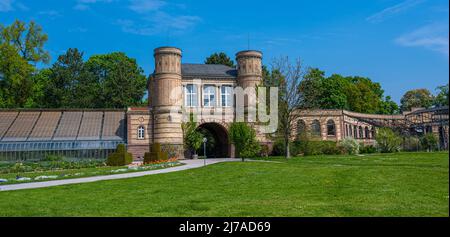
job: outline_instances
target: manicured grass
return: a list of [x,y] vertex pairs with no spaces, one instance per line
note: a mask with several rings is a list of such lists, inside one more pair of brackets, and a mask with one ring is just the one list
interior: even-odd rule
[[216,164],[205,167],[171,173],[128,179],[60,186],[40,189],[0,192],[0,216],[449,216],[449,166],[448,153],[400,153],[398,154],[378,154],[362,156],[327,156],[295,158],[288,161],[281,159],[270,159],[278,162],[233,162]]
[[[127,173],[144,171],[153,170],[183,165],[182,163],[165,163],[150,165],[145,165],[137,169],[128,169],[128,166],[122,166],[114,167],[110,166],[90,168],[71,169],[67,169],[48,171],[23,172],[17,173],[0,174],[0,179],[7,179],[7,182],[0,182],[0,188],[2,184],[3,185],[24,183],[35,182],[41,182],[46,181],[66,179],[107,175]],[[58,176],[55,178],[47,178],[43,179],[35,180],[35,178],[41,176]],[[16,180],[16,176],[31,178],[31,180],[24,180],[20,181]]]

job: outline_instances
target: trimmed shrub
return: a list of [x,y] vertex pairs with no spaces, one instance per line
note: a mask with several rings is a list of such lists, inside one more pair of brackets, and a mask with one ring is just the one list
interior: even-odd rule
[[433,134],[432,133],[428,133],[426,134],[420,138],[420,142],[423,148],[427,150],[428,151],[432,151],[438,148],[438,141],[437,137]]
[[144,164],[153,163],[155,162],[166,161],[168,160],[168,154],[165,152],[161,151],[161,145],[158,143],[153,143],[155,144],[151,144],[150,152],[146,152],[144,156]]
[[360,145],[356,139],[348,137],[346,138],[344,138],[340,143],[340,145],[347,154],[357,154],[359,153]]
[[133,159],[132,155],[126,151],[125,145],[123,144],[118,144],[116,150],[116,152],[110,154],[107,159],[106,164],[109,166],[123,166],[132,163]]
[[364,154],[369,154],[376,153],[377,151],[376,147],[372,145],[368,145],[366,146],[363,144],[361,144],[359,151],[359,153]]
[[376,139],[379,150],[383,153],[390,153],[399,151],[401,146],[402,139],[392,130],[388,128],[380,128],[377,133]]

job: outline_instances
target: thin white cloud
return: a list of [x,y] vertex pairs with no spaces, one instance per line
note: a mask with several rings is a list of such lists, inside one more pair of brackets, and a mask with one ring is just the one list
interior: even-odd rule
[[73,7],[73,9],[81,11],[89,10],[91,4],[100,3],[110,3],[116,0],[77,0],[77,4]]
[[29,10],[28,7],[21,3],[14,0],[0,0],[0,12],[7,12],[16,10],[16,9],[24,11]]
[[424,2],[426,0],[407,0],[398,4],[384,9],[366,18],[366,20],[372,23],[379,23],[389,18],[406,11],[407,10],[419,4]]
[[128,19],[120,19],[116,21],[116,24],[120,26],[123,32],[141,35],[155,35],[163,33],[180,34],[192,28],[197,24],[203,20],[200,17],[192,15],[176,14],[170,14],[162,9],[169,5],[174,6],[180,9],[185,9],[186,5],[174,5],[162,0],[130,0],[129,9],[140,14],[140,18],[138,22]]
[[59,17],[63,15],[59,12],[55,10],[48,10],[46,11],[40,11],[39,10],[38,15],[41,15],[46,16],[53,19]]
[[143,22],[139,22],[139,24],[131,20],[125,19],[120,19],[116,22],[121,28],[123,32],[147,36],[170,32],[172,34],[180,34],[187,30],[192,29],[197,23],[201,21],[201,18],[197,16],[183,15],[170,15],[164,12],[157,12],[151,16],[143,18]]
[[0,0],[0,12],[6,12],[11,11],[13,10],[13,6],[12,5],[13,1],[11,0]]
[[166,3],[165,1],[157,0],[131,0],[130,2],[129,9],[130,9],[138,13],[144,13],[146,12],[159,10],[160,8],[166,5]]
[[446,55],[448,58],[449,54],[449,27],[448,23],[432,23],[419,28],[409,33],[403,35],[395,39],[395,42],[400,45],[406,47],[422,47]]

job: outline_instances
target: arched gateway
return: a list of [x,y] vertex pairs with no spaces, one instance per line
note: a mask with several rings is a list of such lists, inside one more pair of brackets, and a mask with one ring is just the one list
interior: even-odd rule
[[[229,138],[227,129],[221,124],[213,122],[206,122],[208,123],[203,123],[198,126],[197,130],[204,134],[204,135],[208,140],[206,148],[206,153],[207,157],[212,158],[212,157],[217,158],[222,158],[231,157],[231,153],[232,147]],[[203,146],[198,151],[198,155],[204,155]]]

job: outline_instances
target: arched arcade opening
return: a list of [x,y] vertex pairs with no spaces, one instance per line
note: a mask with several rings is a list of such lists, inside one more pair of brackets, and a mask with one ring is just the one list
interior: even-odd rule
[[[208,140],[206,148],[206,154],[208,158],[222,158],[231,157],[231,147],[228,135],[226,128],[222,125],[217,123],[212,122],[210,123],[203,123],[198,126],[197,130],[203,134]],[[196,152],[200,156],[204,156],[204,150],[203,146]]]

